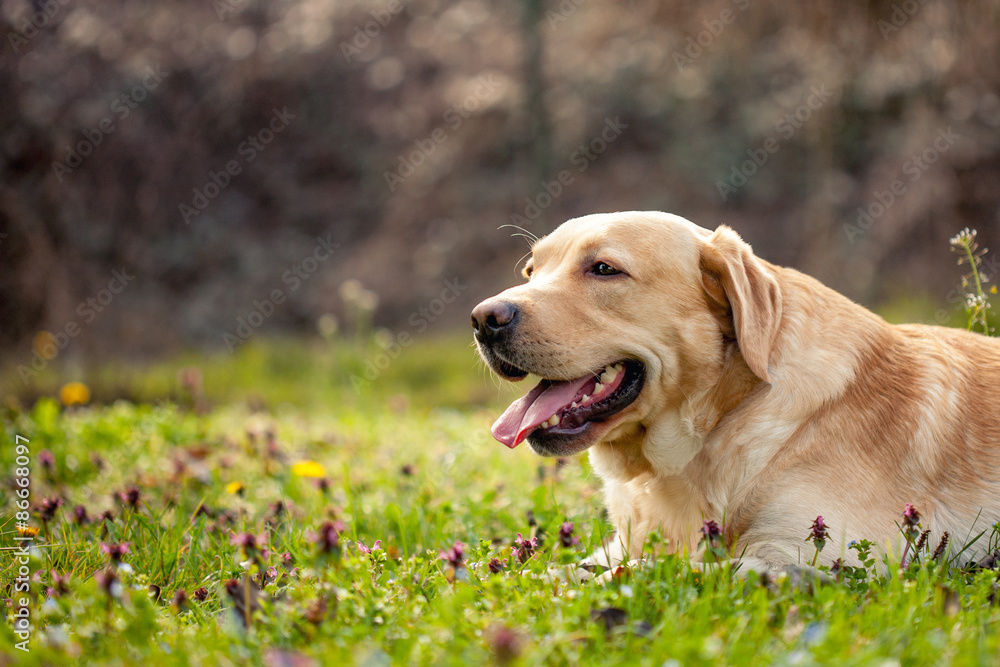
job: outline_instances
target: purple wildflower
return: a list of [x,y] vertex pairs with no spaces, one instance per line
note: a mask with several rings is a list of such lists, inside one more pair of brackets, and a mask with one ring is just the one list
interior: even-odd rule
[[325,554],[332,553],[339,554],[341,549],[339,537],[341,533],[345,530],[345,525],[340,521],[326,521],[320,527],[318,533],[310,534],[310,539],[318,545],[321,552]]
[[116,493],[116,496],[118,500],[122,505],[135,510],[139,505],[141,500],[141,491],[136,486],[132,486],[124,491]]
[[109,556],[111,562],[115,565],[121,562],[123,556],[130,552],[129,543],[127,542],[120,543],[101,543],[100,548],[101,552]]
[[825,523],[823,517],[820,515],[813,521],[810,534],[805,539],[805,541],[812,541],[816,549],[815,553],[812,560],[811,565],[815,565],[818,558],[819,554],[823,549],[828,538],[828,527]]
[[42,522],[47,523],[53,519],[59,507],[61,507],[64,503],[63,498],[44,498],[37,508]]
[[47,590],[47,596],[52,597],[65,594],[69,591],[69,575],[62,575],[54,569],[50,570],[51,580],[52,578],[51,585]]
[[559,531],[559,540],[563,547],[569,548],[579,544],[579,538],[574,536],[574,524],[568,521],[561,524]]
[[54,457],[51,451],[47,449],[44,449],[39,452],[37,457],[40,465],[47,471],[54,467],[55,461]]
[[499,665],[506,665],[511,663],[521,654],[523,642],[522,637],[515,631],[506,625],[500,624],[491,627],[488,634],[488,638],[491,649]]
[[905,503],[904,510],[902,515],[903,521],[903,533],[906,537],[908,542],[915,541],[919,536],[920,515],[916,508],[911,503]]
[[226,581],[224,586],[228,595],[235,600],[242,600],[242,588],[239,580],[234,578]]
[[705,520],[701,531],[703,535],[703,538],[711,543],[720,538],[722,534],[720,526],[714,520]]
[[110,598],[120,599],[122,595],[122,587],[118,578],[113,569],[107,569],[95,574],[94,579]]
[[376,540],[373,544],[371,548],[368,547],[359,541],[356,542],[356,546],[361,553],[366,555],[371,556],[372,552],[381,550],[381,540]]
[[76,505],[73,510],[74,518],[77,524],[81,526],[86,524],[90,522],[90,518],[88,514],[87,509],[82,505]]
[[813,522],[809,536],[807,536],[806,541],[812,540],[818,551],[822,551],[828,538],[828,528],[822,516],[817,516]]
[[248,557],[258,552],[264,550],[266,543],[266,534],[257,535],[249,532],[242,533],[234,533],[231,539],[231,544],[240,547]]
[[904,510],[902,514],[903,522],[902,532],[906,540],[900,562],[901,568],[905,570],[908,565],[907,556],[912,544],[918,539],[920,532],[920,515],[915,506],[909,503],[905,503]]
[[521,533],[517,533],[517,537],[514,541],[512,551],[512,556],[517,559],[520,563],[524,563],[532,557],[538,545],[538,537],[532,537],[529,541],[523,538]]
[[710,562],[718,561],[726,557],[726,551],[722,541],[723,531],[719,524],[712,520],[705,520],[700,531],[703,537],[700,542],[705,542],[705,556]]
[[269,504],[269,513],[272,518],[276,520],[280,519],[284,515],[289,512],[286,502],[280,499]]
[[446,551],[441,549],[439,556],[442,560],[446,560],[454,569],[464,568],[464,544],[460,542],[455,542],[453,546]]

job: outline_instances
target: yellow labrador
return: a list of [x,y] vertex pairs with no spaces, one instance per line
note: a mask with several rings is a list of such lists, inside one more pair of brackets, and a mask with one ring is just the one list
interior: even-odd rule
[[[869,539],[900,556],[900,516],[906,502],[917,506],[933,543],[947,530],[958,544],[1000,519],[1000,341],[960,330],[920,325],[895,326],[802,273],[763,261],[729,227],[707,230],[679,217],[655,211],[592,215],[568,221],[533,245],[523,283],[479,304],[471,314],[479,351],[495,373],[515,382],[531,374],[545,378],[506,411],[493,426],[494,437],[511,448],[526,440],[537,454],[565,456],[589,449],[592,465],[603,481],[606,504],[619,536],[598,560],[613,566],[640,553],[649,531],[660,530],[672,551],[697,554],[704,520],[722,524],[724,541],[749,569],[762,570],[811,560],[815,549],[804,541],[813,520],[821,514],[832,531],[818,562],[829,565],[837,558],[856,564],[849,540]],[[974,559],[986,549],[986,536],[962,556]]]

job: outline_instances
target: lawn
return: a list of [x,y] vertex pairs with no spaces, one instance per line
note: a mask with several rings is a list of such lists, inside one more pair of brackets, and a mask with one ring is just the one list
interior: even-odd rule
[[[107,365],[69,377],[66,368],[49,368],[25,389],[15,374],[7,379],[3,393],[23,396],[3,405],[0,582],[8,622],[0,626],[0,664],[230,665],[537,664],[747,664],[966,665],[998,662],[996,571],[961,572],[924,557],[904,572],[892,564],[889,577],[847,570],[829,585],[796,587],[786,581],[771,586],[724,571],[702,572],[680,557],[661,557],[653,567],[623,574],[608,584],[565,584],[545,576],[550,567],[577,561],[607,537],[598,483],[583,457],[562,461],[537,458],[525,447],[510,451],[489,437],[489,424],[516,392],[488,377],[465,337],[420,340],[391,360],[372,344],[350,341],[252,341],[232,355],[183,358],[141,369]],[[28,531],[15,530],[18,479],[28,479],[30,514]],[[59,391],[69,379],[82,379],[91,395],[84,405],[63,405]],[[16,614],[27,615],[28,633],[19,637],[13,630]],[[85,398],[80,386],[61,392],[66,403]],[[15,539],[32,535],[30,553],[22,558]],[[27,561],[27,584],[18,581],[19,561]]]

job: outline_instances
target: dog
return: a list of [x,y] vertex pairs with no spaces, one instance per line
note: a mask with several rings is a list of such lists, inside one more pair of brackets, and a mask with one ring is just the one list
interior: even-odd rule
[[[763,261],[729,226],[708,230],[680,217],[658,212],[593,214],[568,221],[535,243],[522,275],[528,280],[478,304],[471,314],[478,350],[489,367],[504,379],[517,382],[532,374],[543,380],[506,410],[491,428],[495,438],[512,449],[525,441],[540,456],[567,456],[588,450],[592,468],[602,480],[604,499],[617,536],[591,558],[612,569],[641,553],[651,530],[665,538],[666,550],[706,561],[706,520],[721,525],[720,543],[749,570],[765,572],[812,561],[817,549],[806,541],[818,515],[829,529],[816,565],[859,564],[849,541],[868,539],[883,553],[905,558],[904,530],[918,521],[934,543],[947,530],[953,546],[1000,521],[1000,341],[962,330],[924,325],[894,325],[803,273]],[[986,551],[989,534],[961,554],[970,561]],[[920,515],[900,516],[909,502]]]

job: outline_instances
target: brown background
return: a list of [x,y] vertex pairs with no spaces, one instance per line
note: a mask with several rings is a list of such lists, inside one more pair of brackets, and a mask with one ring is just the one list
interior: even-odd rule
[[[960,276],[946,240],[964,226],[977,227],[984,245],[995,245],[1000,227],[1000,5],[994,2],[677,2],[418,0],[398,6],[385,2],[253,2],[68,0],[67,4],[2,0],[0,18],[0,343],[5,360],[24,361],[36,332],[82,324],[71,355],[156,355],[185,346],[218,348],[258,301],[280,288],[287,298],[260,329],[268,333],[315,332],[317,317],[345,310],[337,287],[352,277],[379,295],[376,324],[401,329],[455,277],[465,288],[431,326],[464,327],[473,303],[516,280],[515,264],[527,247],[505,225],[565,169],[573,178],[530,228],[540,234],[568,217],[599,211],[661,208],[708,226],[732,224],[766,259],[801,268],[867,305],[878,306],[907,295],[924,299],[929,312],[946,303]],[[852,244],[843,228],[900,179],[907,190]],[[725,202],[717,185],[771,138],[779,149]],[[241,170],[188,225],[179,209],[234,159]],[[296,290],[281,275],[313,253],[318,236],[341,244]],[[87,324],[78,310],[123,268],[137,277]],[[239,147],[284,107],[295,117],[249,163]],[[914,182],[904,170],[946,127],[959,136]],[[600,136],[608,118],[626,126],[581,173],[578,148]],[[53,165],[89,135],[102,141],[68,174]],[[777,124],[796,111],[809,117],[788,136]],[[814,86],[832,93],[816,110],[804,107]],[[386,172],[410,174],[389,188]]]

